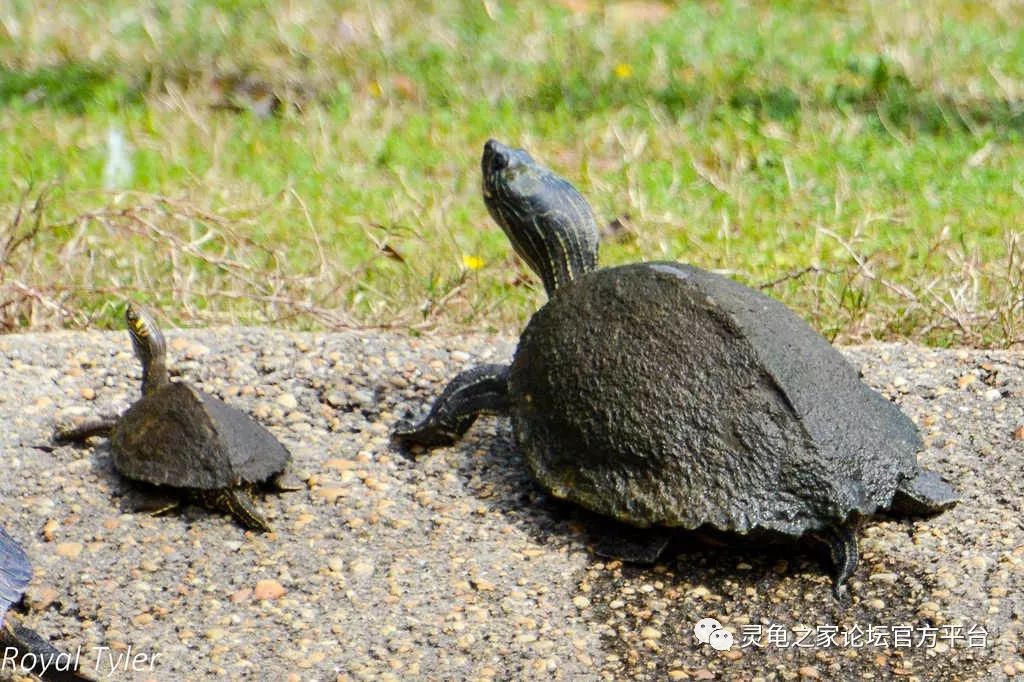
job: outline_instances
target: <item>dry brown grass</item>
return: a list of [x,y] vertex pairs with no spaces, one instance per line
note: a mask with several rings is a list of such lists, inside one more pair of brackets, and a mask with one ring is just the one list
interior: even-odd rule
[[[490,136],[523,145],[582,189],[602,221],[628,224],[628,240],[609,239],[601,258],[608,265],[651,258],[687,261],[765,288],[837,340],[906,339],[940,345],[1015,346],[1024,342],[1021,242],[1024,114],[1019,2],[824,2],[618,3],[369,2],[109,3],[34,2],[0,5],[0,153],[0,270],[0,324],[5,331],[119,325],[122,299],[142,299],[180,324],[259,323],[303,328],[392,327],[417,332],[483,330],[515,334],[544,295],[490,221],[479,198],[478,148]],[[108,129],[122,130],[136,165],[129,192],[101,192]],[[263,107],[269,92],[281,103]]]
[[[314,225],[307,224],[303,240],[316,251],[315,266],[299,269],[279,250],[250,237],[267,206],[218,213],[179,199],[140,193],[111,194],[108,207],[55,221],[49,203],[60,201],[52,187],[27,191],[0,224],[0,326],[3,330],[85,328],[119,317],[122,303],[130,298],[163,309],[169,318],[187,324],[255,323],[303,328],[373,327],[425,331],[448,327],[452,314],[488,321],[486,328],[514,333],[521,322],[503,295],[490,300],[471,269],[463,268],[459,276],[415,297],[399,297],[368,284],[370,269],[401,291],[436,277],[432,263],[403,256],[404,244],[430,241],[420,230],[366,226],[364,238],[375,244],[377,255],[361,269],[333,268]],[[940,337],[975,346],[1024,344],[1024,236],[1013,230],[1006,234],[1006,258],[985,262],[975,250],[960,248],[944,233],[929,247],[933,257],[948,263],[941,275],[914,282],[898,282],[883,275],[890,255],[881,250],[865,256],[856,244],[819,227],[848,253],[847,263],[828,267],[809,266],[757,284],[743,272],[725,272],[784,299],[798,289],[802,300],[816,301],[805,314],[826,335],[842,342],[863,342],[879,336],[879,329],[891,328],[892,334],[920,342]],[[525,267],[510,255],[504,265],[504,287],[536,287]],[[357,316],[352,313],[368,297],[373,302]],[[538,289],[526,298],[540,304],[543,296]],[[888,293],[882,306],[879,289]]]

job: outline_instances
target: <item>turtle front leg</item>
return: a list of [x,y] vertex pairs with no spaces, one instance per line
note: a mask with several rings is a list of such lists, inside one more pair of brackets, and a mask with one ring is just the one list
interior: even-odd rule
[[253,498],[248,490],[241,488],[232,488],[230,489],[204,490],[195,491],[196,499],[204,506],[210,509],[227,512],[248,529],[266,532],[272,532],[271,526],[257,510]]
[[54,442],[58,444],[83,443],[91,437],[109,437],[117,420],[113,418],[100,418],[88,421],[76,427],[58,428],[54,435]]
[[833,594],[836,600],[844,605],[849,605],[850,597],[847,585],[849,579],[855,571],[859,559],[858,542],[856,534],[858,526],[856,520],[850,520],[845,523],[826,527],[810,534],[811,538],[825,545],[829,553],[829,557],[834,571],[833,582]]
[[400,423],[393,433],[394,440],[405,445],[416,444],[431,447],[449,445],[457,441],[470,427],[481,413],[501,414],[507,412],[509,407],[508,386],[508,366],[492,364],[475,367],[458,374],[447,386],[434,403],[426,417],[417,424],[411,425],[407,422]]

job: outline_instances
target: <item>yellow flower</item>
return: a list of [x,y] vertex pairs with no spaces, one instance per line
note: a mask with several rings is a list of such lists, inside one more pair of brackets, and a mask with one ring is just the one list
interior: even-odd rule
[[462,262],[465,268],[472,271],[481,269],[485,264],[484,259],[473,255],[462,255]]
[[615,66],[614,71],[614,75],[620,79],[624,79],[628,78],[632,75],[633,71],[632,67],[628,64],[624,63],[620,63]]

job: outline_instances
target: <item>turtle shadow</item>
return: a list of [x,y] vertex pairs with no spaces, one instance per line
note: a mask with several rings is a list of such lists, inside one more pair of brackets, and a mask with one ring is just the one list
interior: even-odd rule
[[720,582],[725,593],[743,594],[746,589],[768,590],[784,576],[791,574],[819,583],[823,597],[832,600],[828,556],[822,547],[803,539],[795,540],[766,534],[749,537],[704,527],[694,530],[657,528],[641,529],[587,510],[571,502],[553,497],[534,480],[507,427],[499,426],[494,429],[476,429],[453,449],[459,451],[457,473],[467,491],[541,546],[584,553],[590,566],[619,561],[627,571],[636,574],[650,573],[652,577],[669,569],[677,575],[694,576],[708,575],[713,582]]
[[[521,530],[536,543],[543,545],[567,545],[576,533],[572,524],[573,519],[566,511],[566,505],[548,494],[533,478],[507,427],[503,425],[493,429],[492,433],[477,431],[477,437],[455,447],[464,451],[457,465],[457,474],[469,492],[475,495],[486,506],[499,513],[513,525]],[[481,449],[485,452],[482,456],[477,454]]]
[[136,514],[143,514],[147,513],[159,515],[181,512],[186,505],[182,504],[177,508],[172,508],[177,497],[167,490],[155,485],[139,481],[130,481],[120,474],[113,463],[112,452],[109,439],[89,439],[96,442],[62,444],[53,448],[54,456],[59,457],[58,451],[62,448],[68,448],[79,451],[86,450],[91,470],[109,494],[111,506],[121,513]]
[[[55,463],[66,463],[68,459],[79,459],[88,458],[89,467],[100,483],[105,485],[112,495],[120,495],[131,486],[117,471],[114,465],[109,439],[101,437],[92,437],[83,442],[59,442],[56,438],[55,432],[45,435],[45,443],[41,445],[32,445],[35,449],[48,453]],[[76,453],[69,457],[66,453]]]
[[638,528],[581,508],[568,501],[554,500],[550,504],[569,520],[570,525],[579,529],[579,539],[587,552],[589,565],[619,566],[631,576],[648,575],[651,579],[668,574],[677,576],[688,584],[707,587],[711,593],[743,595],[752,589],[760,593],[773,591],[786,576],[798,576],[803,583],[819,583],[822,596],[832,603],[830,564],[827,550],[807,540],[781,537],[770,533],[756,533],[746,536],[705,526],[695,529],[669,528]]

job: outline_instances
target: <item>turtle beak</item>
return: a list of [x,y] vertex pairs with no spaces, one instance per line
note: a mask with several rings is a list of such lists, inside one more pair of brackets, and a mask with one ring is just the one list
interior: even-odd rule
[[497,181],[498,174],[508,167],[510,158],[510,149],[496,140],[490,139],[485,143],[481,164],[483,179],[483,193],[485,198],[490,198]]

